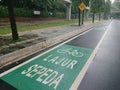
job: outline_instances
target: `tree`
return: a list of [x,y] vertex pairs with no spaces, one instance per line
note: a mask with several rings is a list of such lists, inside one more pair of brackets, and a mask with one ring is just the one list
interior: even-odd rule
[[96,0],[90,0],[90,11],[92,12],[93,16],[92,22],[94,23],[94,20],[95,14],[97,11],[97,4]]
[[98,8],[99,20],[100,22],[101,17],[101,13],[105,12],[104,11],[105,4],[105,0],[100,0],[98,1],[99,5],[98,3]]
[[105,2],[104,13],[104,19],[107,19],[108,17],[109,14],[110,16],[111,10],[111,2],[112,1],[108,0]]
[[19,38],[16,25],[14,14],[13,5],[14,5],[13,2],[14,4],[13,0],[4,0],[5,4],[6,6],[7,4],[9,14],[10,24],[11,24],[12,36],[13,40],[17,40]]
[[100,19],[100,12],[101,14],[104,10],[105,0],[90,0],[90,10],[93,14],[93,18],[92,22],[94,22],[94,17],[96,13],[99,13],[99,21]]

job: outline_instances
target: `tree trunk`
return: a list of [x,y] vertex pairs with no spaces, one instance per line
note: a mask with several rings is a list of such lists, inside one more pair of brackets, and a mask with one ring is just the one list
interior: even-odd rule
[[94,23],[95,13],[93,13],[92,23]]
[[99,22],[101,19],[101,14],[99,12]]
[[84,24],[84,9],[82,12],[82,24]]
[[78,20],[79,24],[78,22],[79,27],[81,24],[81,13],[80,9],[78,9],[79,11],[79,17],[78,15],[79,21]]
[[19,39],[19,38],[16,25],[14,14],[13,5],[13,0],[9,0],[7,1],[8,7],[9,17],[12,31],[12,36],[13,40],[15,40]]

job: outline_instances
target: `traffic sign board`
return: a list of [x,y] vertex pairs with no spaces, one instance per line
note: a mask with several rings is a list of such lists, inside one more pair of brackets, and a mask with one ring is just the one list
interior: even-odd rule
[[83,2],[78,6],[81,11],[85,10],[86,8],[86,6]]
[[75,46],[67,45],[66,44],[61,46],[57,48],[56,48],[51,51],[47,53],[32,59],[27,63],[24,65],[16,69],[1,77],[0,78],[14,87],[19,90],[69,90],[71,86],[80,72],[90,56],[93,50],[93,49],[79,47]]

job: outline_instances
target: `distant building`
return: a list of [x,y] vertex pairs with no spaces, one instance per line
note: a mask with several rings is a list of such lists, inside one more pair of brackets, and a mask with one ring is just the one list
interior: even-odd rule
[[116,0],[113,2],[120,2],[120,0]]
[[120,0],[115,0],[111,8],[111,13],[114,18],[117,18],[115,17],[120,18],[120,8],[115,4],[118,4],[119,3],[120,5]]

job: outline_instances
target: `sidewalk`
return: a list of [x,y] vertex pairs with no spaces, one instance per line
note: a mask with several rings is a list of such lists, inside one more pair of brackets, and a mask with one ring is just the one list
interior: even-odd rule
[[[30,45],[26,45],[25,48],[18,50],[8,54],[4,55],[0,57],[0,67],[2,67],[6,65],[10,64],[14,62],[18,62],[17,61],[32,54],[39,51],[51,46],[61,42],[67,39],[83,32],[95,26],[101,24],[99,23],[103,23],[103,21],[100,22],[95,22],[94,24],[90,22],[85,22],[85,24],[81,26],[76,25],[78,24],[68,25],[60,26],[48,28],[37,30],[32,30],[31,32],[29,31],[19,33],[20,37],[22,35],[29,34],[27,35],[32,34],[37,34],[38,36],[37,38],[28,40],[21,42],[19,42],[15,44],[8,45],[8,46],[21,45],[19,44],[25,45],[26,43]],[[41,41],[40,39],[42,38],[43,40]]]

